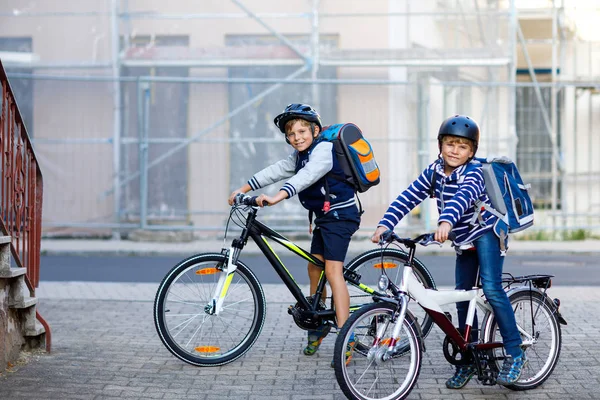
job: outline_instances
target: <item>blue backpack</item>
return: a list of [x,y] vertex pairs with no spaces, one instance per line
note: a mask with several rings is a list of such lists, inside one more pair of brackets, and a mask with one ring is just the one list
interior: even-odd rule
[[[485,181],[486,191],[493,206],[486,205],[479,202],[474,205],[479,211],[483,208],[495,215],[504,222],[509,233],[513,233],[521,231],[533,225],[534,219],[534,209],[528,191],[532,185],[524,184],[516,165],[513,161],[506,157],[500,157],[491,159],[479,158],[474,159],[481,163]],[[477,219],[479,213],[475,213],[474,219]]]
[[338,162],[344,171],[344,176],[335,178],[349,183],[356,191],[361,193],[366,191],[371,187],[377,185],[380,181],[380,171],[374,156],[373,150],[370,144],[364,137],[359,127],[352,123],[346,123],[344,124],[337,124],[323,127],[321,134],[322,139],[333,143],[334,148]]
[[[478,200],[475,204],[475,213],[470,224],[481,223],[481,211],[486,210],[499,218],[500,222],[495,226],[495,230],[499,237],[504,237],[509,233],[519,232],[533,225],[534,219],[534,207],[528,192],[532,185],[524,184],[515,163],[507,157],[498,157],[494,158],[474,158],[475,162],[481,163],[485,182],[486,192],[492,205],[488,205]],[[435,197],[435,172],[432,177],[430,197]]]

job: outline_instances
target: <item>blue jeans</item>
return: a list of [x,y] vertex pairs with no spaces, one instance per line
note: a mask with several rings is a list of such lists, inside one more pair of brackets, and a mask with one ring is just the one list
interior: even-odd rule
[[[456,289],[463,289],[468,290],[475,286],[477,277],[478,269],[480,274],[483,291],[494,312],[507,354],[515,357],[521,355],[521,337],[516,325],[514,314],[508,298],[502,286],[502,273],[504,258],[501,254],[499,238],[490,230],[474,241],[475,251],[467,250],[457,255],[455,273]],[[469,302],[456,303],[459,322],[459,329],[464,332]],[[473,334],[470,341],[476,340],[478,329],[477,315],[475,315],[473,326]]]

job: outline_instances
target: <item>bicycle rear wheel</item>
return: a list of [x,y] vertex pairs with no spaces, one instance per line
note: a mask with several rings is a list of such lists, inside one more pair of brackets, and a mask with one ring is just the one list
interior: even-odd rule
[[[385,268],[388,276],[395,284],[399,285],[402,278],[403,268],[408,259],[408,254],[400,250],[387,248],[383,252],[379,249],[373,249],[357,256],[347,266],[348,269],[361,275],[360,282],[370,287],[377,289],[377,285],[381,274],[381,267]],[[421,325],[421,329],[424,339],[428,335],[432,328],[433,324],[432,318],[420,307],[416,301],[409,302],[409,309]],[[436,289],[436,286],[432,276],[426,267],[422,262],[415,258],[412,265],[415,276],[423,284],[425,288]],[[351,287],[349,288],[351,299],[360,296],[365,296],[365,293],[356,288]]]
[[[514,311],[517,324],[521,332],[521,336],[528,361],[528,365],[523,370],[521,378],[514,384],[506,387],[517,391],[533,389],[540,385],[550,376],[558,361],[561,349],[561,330],[559,322],[554,313],[554,307],[548,298],[543,296],[540,292],[534,290],[517,292],[508,297]],[[485,327],[484,338],[488,341],[503,341],[495,318],[490,314],[490,319],[483,323]],[[504,357],[504,348],[495,350],[497,357]],[[500,370],[501,368],[500,361],[496,361]]]
[[[416,383],[421,368],[422,358],[421,338],[419,336],[417,323],[411,313],[407,311],[400,335],[401,341],[397,344],[398,352],[385,361],[383,355],[388,349],[394,326],[392,322],[396,309],[394,305],[380,302],[367,305],[352,314],[339,333],[335,344],[334,355],[334,365],[337,382],[344,393],[349,399],[369,400],[374,399],[405,399]],[[355,337],[355,344],[349,351],[348,342],[353,332]],[[377,346],[373,346],[378,333],[383,333]],[[351,355],[350,359],[347,355],[347,351]]]
[[251,270],[239,261],[224,302],[222,311],[218,315],[210,313],[211,300],[223,268],[227,262],[227,257],[221,254],[199,254],[182,261],[169,272],[159,286],[154,303],[154,321],[160,339],[171,353],[187,363],[198,366],[216,366],[226,364],[235,360],[247,352],[255,342],[263,327],[266,310],[265,297],[259,282]]

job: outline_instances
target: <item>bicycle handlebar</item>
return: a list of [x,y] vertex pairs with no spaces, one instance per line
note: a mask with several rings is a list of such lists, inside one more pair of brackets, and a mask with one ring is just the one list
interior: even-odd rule
[[[414,238],[402,238],[397,235],[391,230],[387,230],[381,235],[379,243],[380,245],[384,245],[391,242],[396,241],[406,246],[413,247],[417,244],[424,246],[428,246],[434,244],[442,245],[442,243],[435,240],[435,233],[430,233],[422,234]],[[456,234],[453,232],[449,232],[448,239],[452,241],[456,238]]]
[[[234,198],[234,201],[233,205],[243,205],[255,207],[260,207],[260,206],[257,202],[257,200],[258,196],[250,196],[242,193],[238,193]],[[266,206],[270,206],[271,204],[266,201],[264,201],[263,205]]]
[[238,193],[234,198],[234,205],[245,205],[249,206],[258,207],[259,206],[256,201],[256,200],[258,196],[250,196],[242,193]]

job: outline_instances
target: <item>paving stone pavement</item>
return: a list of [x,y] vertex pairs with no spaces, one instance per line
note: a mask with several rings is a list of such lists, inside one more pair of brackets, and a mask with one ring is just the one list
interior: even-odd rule
[[[52,326],[52,353],[28,354],[28,360],[0,376],[0,399],[21,400],[96,399],[285,399],[294,400],[317,399],[344,399],[330,365],[334,342],[333,335],[325,339],[319,353],[312,357],[301,355],[306,333],[296,327],[286,310],[293,301],[282,285],[264,285],[268,303],[267,318],[261,335],[254,346],[245,356],[230,364],[218,367],[195,367],[178,360],[167,351],[156,334],[152,317],[153,298],[156,284],[95,283],[85,282],[44,282],[37,291],[40,312]],[[561,298],[561,310],[569,325],[563,327],[563,344],[561,358],[553,374],[542,387],[526,392],[514,392],[499,386],[486,387],[473,380],[463,390],[453,391],[444,388],[444,382],[454,371],[444,359],[441,351],[442,335],[437,327],[426,340],[427,349],[418,383],[408,399],[598,399],[600,383],[600,322],[600,290],[596,287],[552,287],[551,296]]]

